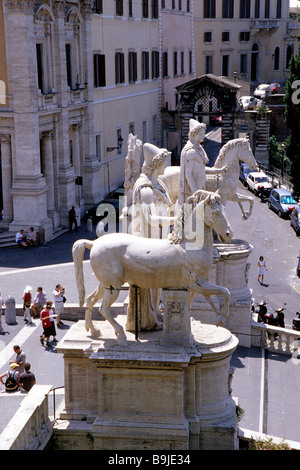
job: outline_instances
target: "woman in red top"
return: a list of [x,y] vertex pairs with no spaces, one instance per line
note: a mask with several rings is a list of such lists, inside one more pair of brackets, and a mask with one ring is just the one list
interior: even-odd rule
[[40,341],[43,346],[44,344],[44,339],[46,339],[46,345],[50,347],[49,338],[52,333],[52,329],[50,317],[51,307],[52,309],[52,302],[47,300],[45,308],[41,311],[40,315],[40,319],[42,322],[43,329],[43,333],[40,337]]

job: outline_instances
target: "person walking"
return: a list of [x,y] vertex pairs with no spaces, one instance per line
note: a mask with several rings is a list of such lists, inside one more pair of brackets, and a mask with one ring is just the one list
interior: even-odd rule
[[6,307],[3,297],[1,295],[1,291],[0,293],[0,334],[3,334],[3,329],[1,320],[2,318],[2,314],[4,310]]
[[70,232],[72,232],[73,225],[73,223],[75,227],[75,231],[78,232],[77,217],[76,211],[75,210],[75,206],[72,206],[72,207],[69,212],[69,226]]
[[53,330],[51,324],[51,318],[50,320],[51,315],[52,303],[51,301],[47,301],[45,307],[40,314],[40,319],[42,322],[43,329],[43,333],[40,337],[40,341],[43,346],[44,344],[44,340],[46,340],[46,346],[51,346],[49,341],[50,335],[54,334],[53,333]]
[[[264,278],[265,272],[269,269],[267,269],[265,261],[263,256],[260,256],[258,262],[257,267],[258,265],[258,283],[259,281],[262,285],[264,282]],[[261,277],[261,282],[260,280]]]
[[39,315],[45,304],[47,300],[47,296],[46,292],[43,291],[43,287],[37,287],[37,291],[35,296],[34,299],[33,303],[31,307],[34,313],[34,317],[39,317]]
[[30,325],[33,323],[32,320],[30,313],[31,302],[32,298],[31,293],[32,288],[30,286],[26,286],[26,287],[23,293],[23,299],[24,317],[24,321]]

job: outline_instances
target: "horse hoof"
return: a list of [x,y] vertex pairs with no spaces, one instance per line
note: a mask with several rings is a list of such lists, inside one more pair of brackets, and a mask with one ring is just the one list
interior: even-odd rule
[[218,327],[223,325],[223,319],[221,315],[218,315],[216,319],[216,326]]
[[98,338],[99,337],[101,337],[101,332],[100,330],[95,328],[91,328],[91,335]]
[[123,347],[128,347],[128,343],[126,339],[118,339],[118,344]]

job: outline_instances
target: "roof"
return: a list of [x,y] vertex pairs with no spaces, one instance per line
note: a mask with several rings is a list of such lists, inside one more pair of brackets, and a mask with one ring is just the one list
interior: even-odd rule
[[216,76],[212,74],[206,74],[176,87],[177,91],[179,91],[179,92],[184,89],[187,89],[191,87],[193,88],[195,85],[199,85],[203,82],[209,82],[213,84],[222,88],[232,89],[230,90],[237,92],[241,87],[242,86],[238,85],[229,79],[229,78],[221,76]]

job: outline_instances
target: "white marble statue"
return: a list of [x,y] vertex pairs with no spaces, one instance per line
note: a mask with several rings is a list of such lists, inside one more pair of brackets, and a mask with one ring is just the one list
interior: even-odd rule
[[[120,344],[126,344],[126,336],[122,327],[112,316],[110,307],[117,299],[122,285],[126,282],[142,288],[184,288],[189,290],[191,294],[198,293],[202,294],[216,312],[216,324],[221,326],[228,315],[229,309],[229,291],[224,287],[212,284],[208,282],[209,273],[213,263],[213,230],[217,233],[222,241],[229,242],[232,238],[232,231],[226,217],[220,196],[206,191],[197,191],[181,208],[175,222],[173,231],[167,239],[151,239],[122,233],[108,234],[93,241],[83,239],[75,242],[72,250],[75,268],[75,274],[79,296],[80,307],[84,305],[85,291],[83,273],[83,258],[86,247],[91,250],[90,261],[93,272],[99,281],[99,286],[87,297],[85,324],[87,331],[91,331],[92,335],[100,335],[100,331],[95,329],[92,320],[92,310],[97,301],[102,300],[100,314],[112,324]],[[209,296],[218,295],[224,299],[219,310]],[[191,234],[189,227],[196,227],[194,243],[190,238]],[[197,238],[198,231],[203,233],[203,237]],[[203,217],[199,218],[199,212]]]
[[[228,141],[220,150],[219,155],[212,169],[217,173],[221,169],[228,168],[227,172],[223,172],[221,176],[211,173],[210,174],[204,173],[204,163],[198,163],[198,184],[204,184],[206,189],[210,191],[218,191],[222,199],[224,207],[227,200],[237,202],[241,210],[244,221],[251,215],[254,203],[253,197],[241,194],[237,192],[240,168],[239,161],[247,163],[251,171],[257,170],[257,163],[251,149],[249,140],[245,138],[239,138]],[[168,188],[168,191],[173,202],[189,195],[187,189],[189,185],[182,182],[184,174],[190,174],[190,169],[186,167],[187,160],[183,162],[184,167],[175,166],[167,167],[164,173],[160,178]],[[249,210],[245,211],[243,207],[244,202],[249,203]]]
[[180,162],[180,173],[178,197],[178,201],[179,205],[183,204],[194,192],[200,189],[205,189],[207,175],[220,175],[226,172],[227,166],[215,168],[208,167],[209,160],[204,149],[201,144],[204,142],[206,126],[204,123],[201,123],[194,119],[190,119],[189,124],[189,139],[181,151]]
[[[172,202],[169,197],[166,186],[159,180],[159,176],[163,171],[170,153],[165,149],[161,149],[150,143],[145,143],[143,147],[144,155],[144,161],[141,174],[135,183],[133,190],[131,215],[132,219],[131,227],[133,235],[149,238],[154,238],[159,239],[166,238],[175,219],[172,215]],[[159,313],[159,306],[161,293],[161,289],[150,289],[138,288],[138,308],[139,328],[143,330],[150,330],[162,327],[162,319]],[[135,288],[130,285],[128,311],[126,329],[131,330],[135,328],[136,301]]]
[[132,204],[132,194],[134,185],[136,181],[140,174],[141,168],[142,141],[135,136],[131,133],[128,135],[127,146],[127,155],[125,161],[125,179],[124,183],[126,202],[126,206],[123,210],[123,214],[127,216],[128,209]]

